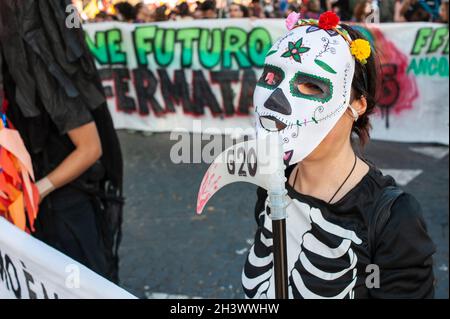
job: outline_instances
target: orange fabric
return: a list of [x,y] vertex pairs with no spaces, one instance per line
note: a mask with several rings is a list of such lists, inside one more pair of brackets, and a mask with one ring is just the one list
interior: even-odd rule
[[2,147],[1,149],[0,147],[0,166],[7,175],[12,178],[12,184],[16,184],[20,182],[20,177],[18,173],[18,169],[16,167],[15,163],[13,162],[14,160],[6,149]]
[[22,230],[26,230],[26,218],[24,213],[24,209],[23,194],[20,194],[15,200],[9,207],[9,214],[13,223]]
[[5,218],[27,233],[34,231],[34,223],[38,213],[39,196],[38,191],[33,182],[34,178],[31,164],[31,160],[17,131],[5,127],[0,119],[0,216]]

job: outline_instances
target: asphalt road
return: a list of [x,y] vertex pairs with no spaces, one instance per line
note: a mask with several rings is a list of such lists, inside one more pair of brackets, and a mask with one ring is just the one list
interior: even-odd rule
[[[253,210],[256,198],[255,187],[248,184],[234,184],[223,189],[211,200],[205,215],[199,217],[195,215],[195,204],[199,186],[208,164],[172,164],[169,154],[174,141],[170,141],[168,133],[149,136],[119,132],[125,160],[125,193],[127,200],[125,209],[121,255],[121,279],[123,287],[140,298],[243,298],[240,282],[241,270],[254,235],[255,225]],[[448,266],[449,262],[449,227],[448,223],[449,205],[449,164],[448,147],[433,145],[396,143],[373,141],[366,150],[366,156],[379,167],[395,177],[404,185],[405,190],[415,195],[422,205],[429,231],[437,247],[435,258],[435,273],[437,280],[436,298],[449,298]]]

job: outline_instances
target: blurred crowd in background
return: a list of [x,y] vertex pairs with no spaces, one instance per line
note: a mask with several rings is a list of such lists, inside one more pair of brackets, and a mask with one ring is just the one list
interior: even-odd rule
[[317,19],[322,12],[331,10],[337,13],[343,21],[364,22],[411,22],[424,21],[448,23],[449,0],[233,0],[184,0],[180,1],[174,0],[165,1],[151,0],[140,1],[134,0],[123,1],[111,0],[74,0],[85,21],[92,22],[116,21],[136,23],[144,23],[174,20],[210,19],[227,18],[284,18],[292,11],[301,12],[304,18]]

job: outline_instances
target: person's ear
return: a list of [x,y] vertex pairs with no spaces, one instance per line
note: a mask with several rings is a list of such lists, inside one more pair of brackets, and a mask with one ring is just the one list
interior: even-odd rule
[[367,108],[367,100],[365,96],[363,95],[358,99],[354,99],[352,103],[351,104],[352,107],[358,114],[360,118],[366,112]]

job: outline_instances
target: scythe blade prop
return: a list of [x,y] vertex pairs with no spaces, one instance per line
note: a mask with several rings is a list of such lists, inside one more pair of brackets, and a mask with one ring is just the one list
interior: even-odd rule
[[271,212],[274,242],[273,246],[276,299],[288,299],[288,285],[286,239],[286,194],[285,185],[286,179],[284,174],[285,168],[281,141],[279,136],[273,135],[263,139],[251,140],[237,144],[229,148],[219,155],[206,172],[200,187],[197,202],[197,214],[201,214],[205,206],[215,193],[227,185],[237,182],[245,182],[254,184],[267,190]]

